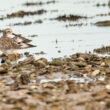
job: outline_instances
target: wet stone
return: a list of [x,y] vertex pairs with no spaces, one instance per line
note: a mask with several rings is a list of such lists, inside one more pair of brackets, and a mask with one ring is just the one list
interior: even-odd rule
[[50,65],[58,66],[62,66],[64,62],[60,59],[53,59],[50,63]]
[[80,68],[86,67],[86,64],[82,62],[78,62],[74,64]]
[[95,25],[100,26],[110,26],[110,21],[98,21],[100,22],[96,22]]
[[33,6],[42,5],[49,4],[53,4],[57,2],[54,0],[50,0],[52,1],[42,2],[27,2],[22,5],[29,6]]
[[30,56],[29,52],[25,52],[24,54],[26,57]]
[[40,68],[44,68],[46,65],[44,61],[42,60],[37,60],[39,61],[35,61],[37,62],[34,64]]
[[101,54],[110,54],[110,46],[103,46],[103,47],[95,49],[94,48],[94,52]]
[[44,9],[36,11],[30,12],[32,11],[26,12],[21,10],[17,12],[11,13],[13,14],[9,14],[8,13],[7,18],[19,17],[23,17],[27,15],[28,16],[29,15],[33,15],[46,13],[46,10],[42,10]]
[[28,57],[23,61],[20,63],[27,64],[33,64],[35,62],[35,58],[33,57]]
[[[6,68],[7,72],[7,74],[1,74],[0,79],[0,101],[2,108],[3,106],[2,104],[10,105],[14,108],[20,107],[25,109],[29,109],[33,106],[34,109],[39,110],[42,108],[57,109],[64,108],[62,107],[66,106],[66,108],[71,110],[71,105],[75,108],[80,107],[82,110],[82,105],[84,108],[88,106],[88,110],[92,110],[91,108],[97,109],[104,108],[104,107],[109,108],[109,104],[107,105],[108,101],[109,103],[110,83],[109,77],[110,71],[110,58],[108,57],[103,57],[91,54],[87,54],[79,53],[66,58],[60,59],[54,59],[51,61],[46,60],[48,59],[42,58],[36,60],[34,57],[29,56],[25,59],[22,61],[17,62],[17,63],[14,67],[13,64],[10,64],[6,63],[1,66],[0,65],[1,71],[5,68]],[[102,75],[102,73],[106,77],[105,81]],[[100,81],[100,77],[102,78]],[[107,66],[104,65],[109,65]],[[98,107],[95,106],[97,105]]]
[[76,15],[63,15],[61,16],[57,16],[59,17],[55,18],[55,20],[64,21],[75,21],[79,19],[85,18],[86,19],[88,17]]
[[106,108],[110,108],[110,101],[107,101],[106,106],[105,104]]
[[0,74],[4,74],[7,73],[7,68],[5,67],[0,67]]
[[16,55],[14,54],[9,54],[8,57],[9,60],[12,61],[16,61]]
[[[41,10],[33,11],[26,11],[20,10],[16,12],[10,13],[12,14],[7,14],[7,15],[0,18],[0,20],[10,19],[9,18],[11,19],[12,18],[19,17],[30,16],[37,15],[41,15],[47,12],[46,10],[42,9]],[[26,24],[27,24],[27,23],[26,22]]]
[[28,74],[24,73],[25,74],[21,74],[21,75],[17,77],[17,81],[22,84],[25,85],[29,83],[30,82],[30,78]]
[[92,73],[93,76],[95,76],[99,75],[100,71],[101,70],[94,70]]
[[37,52],[34,54],[38,55],[42,55],[47,54],[45,52],[41,51],[42,52]]

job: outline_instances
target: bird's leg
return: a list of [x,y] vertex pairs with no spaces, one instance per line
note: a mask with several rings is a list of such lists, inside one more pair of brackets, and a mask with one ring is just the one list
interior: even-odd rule
[[19,58],[20,60],[21,54],[19,54],[16,50],[14,53],[16,58],[16,62]]

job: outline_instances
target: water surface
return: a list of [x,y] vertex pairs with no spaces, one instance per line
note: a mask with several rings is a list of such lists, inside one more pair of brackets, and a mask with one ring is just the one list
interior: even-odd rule
[[[37,56],[35,55],[37,58],[44,57],[50,59],[52,58],[63,57],[71,55],[77,52],[93,52],[93,49],[96,48],[103,46],[101,45],[105,45],[105,46],[110,44],[110,27],[98,27],[94,25],[92,25],[98,21],[106,20],[110,20],[110,16],[100,16],[100,14],[106,14],[110,12],[110,9],[108,5],[109,0],[57,0],[56,3],[45,4],[41,5],[33,6],[27,6],[29,7],[22,5],[25,3],[30,1],[26,0],[4,0],[0,2],[0,17],[4,16],[4,18],[7,14],[11,14],[12,12],[16,12],[20,10],[27,11],[36,11],[42,9],[46,10],[48,12],[41,15],[27,16],[26,16],[22,18],[16,18],[6,19],[0,22],[0,29],[4,29],[8,27],[12,28],[14,32],[18,34],[22,34],[23,36],[33,40],[32,43],[33,44],[38,46],[35,48],[20,50],[21,53],[25,52],[29,52],[34,55],[34,53],[43,51],[47,54]],[[79,15],[88,17],[88,19],[80,19],[76,21],[69,21],[63,22],[65,21],[50,20],[65,14],[66,15],[71,15],[69,14],[75,15]],[[39,23],[35,24],[34,23],[30,25],[22,26],[24,25],[14,26],[10,24],[18,23],[22,23],[26,21],[30,21],[33,22],[37,20],[41,20],[44,22],[40,24]],[[42,0],[31,0],[31,2],[45,2]],[[105,6],[101,6],[97,7],[96,4],[105,4]],[[80,26],[73,26],[71,25],[78,24],[82,24],[81,23],[84,25]],[[32,35],[38,35],[34,37],[28,37]],[[46,3],[49,0],[45,0]],[[56,44],[56,40],[58,41]]]

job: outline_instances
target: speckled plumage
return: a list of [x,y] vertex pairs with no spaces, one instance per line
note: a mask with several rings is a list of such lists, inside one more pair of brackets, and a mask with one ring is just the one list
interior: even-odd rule
[[12,38],[13,31],[12,33],[12,30],[9,28],[8,28],[3,31],[3,35],[0,39],[0,49],[3,53],[7,53],[8,54],[9,53],[10,54],[19,49],[24,49],[33,47],[37,47],[35,46],[27,43],[31,41],[31,40],[25,38],[20,36],[16,36],[16,33],[14,38]]
[[21,49],[20,45],[15,41],[14,40],[14,39],[6,37],[1,37],[0,40],[0,49],[3,50],[17,49]]

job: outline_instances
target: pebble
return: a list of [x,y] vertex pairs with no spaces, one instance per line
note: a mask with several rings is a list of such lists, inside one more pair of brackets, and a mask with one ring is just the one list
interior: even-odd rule
[[92,76],[97,76],[100,72],[100,70],[96,70],[92,72]]
[[109,90],[110,90],[110,84],[109,84],[104,87]]

